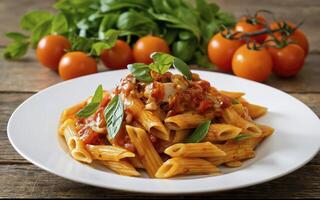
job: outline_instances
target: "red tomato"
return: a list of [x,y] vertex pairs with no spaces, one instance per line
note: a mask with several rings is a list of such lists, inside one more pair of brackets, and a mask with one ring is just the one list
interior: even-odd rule
[[232,70],[232,58],[236,50],[244,43],[243,41],[231,40],[226,38],[220,33],[219,33],[212,37],[212,38],[209,42],[207,52],[208,52],[208,56],[211,62],[217,66],[220,70],[227,72],[231,72]]
[[297,74],[302,68],[303,67],[305,58],[304,51],[299,45],[294,44],[290,44],[283,48],[268,48],[273,60],[273,69],[274,73],[278,75],[278,76],[287,77],[293,76]]
[[233,71],[235,75],[248,79],[260,82],[266,81],[270,75],[272,70],[272,58],[270,54],[265,48],[261,48],[260,50],[254,50],[248,49],[247,45],[245,44],[236,51],[233,57],[232,64]]
[[163,39],[159,37],[149,35],[141,38],[136,42],[133,48],[133,54],[135,61],[136,62],[148,64],[152,62],[153,61],[150,57],[150,55],[154,52],[158,52],[169,53],[169,47],[166,41]]
[[59,35],[48,35],[41,39],[38,44],[36,51],[36,55],[41,64],[45,66],[54,70],[58,69],[59,62],[62,56],[66,53],[65,50],[71,49],[71,45],[67,38],[63,36]]
[[63,80],[65,80],[75,78],[81,76],[90,74],[98,72],[97,71],[97,64],[95,59],[90,57],[86,54],[83,52],[76,51],[74,52],[70,52],[64,55],[61,59],[59,65],[59,74]]
[[110,49],[105,50],[101,53],[100,57],[104,65],[109,68],[113,69],[117,69],[126,68],[127,65],[133,62],[133,54],[131,49],[129,45],[125,42],[121,40],[117,40],[115,46]]
[[95,132],[90,128],[88,127],[86,127],[82,129],[79,132],[80,136],[81,134],[80,138],[83,142],[85,144],[98,144],[99,134]]
[[[255,17],[245,17],[240,20],[236,25],[235,27],[235,31],[241,32],[245,32],[249,33],[253,32],[258,31],[264,28],[264,24],[266,24],[266,21],[264,17],[259,15]],[[254,41],[261,43],[264,41],[267,36],[266,34],[262,34],[264,35],[254,36],[249,39],[254,40],[256,40]]]
[[[302,47],[305,53],[305,56],[307,56],[309,51],[309,44],[308,40],[306,36],[300,29],[297,29],[290,35],[288,37],[288,40],[291,40],[297,44]],[[276,29],[280,28],[278,22],[275,22],[270,25],[271,30],[272,29]],[[294,28],[296,26],[292,23],[287,21],[286,22],[291,28]],[[280,33],[274,33],[277,39],[281,39],[281,35]],[[284,26],[283,25],[284,22],[280,22],[280,26]],[[282,35],[283,35],[287,36],[287,35],[284,34],[286,33],[282,33]]]

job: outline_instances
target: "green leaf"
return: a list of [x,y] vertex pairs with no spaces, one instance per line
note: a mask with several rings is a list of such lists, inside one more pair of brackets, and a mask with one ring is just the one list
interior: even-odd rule
[[167,29],[167,30],[163,37],[168,44],[169,45],[170,45],[175,41],[179,31],[175,29]]
[[233,140],[238,141],[239,141],[250,138],[255,137],[255,135],[253,134],[240,134],[233,139]]
[[102,52],[103,50],[112,48],[115,45],[118,38],[119,34],[121,34],[121,31],[110,29],[105,33],[104,40],[100,42],[94,43],[91,50],[91,54],[94,55],[99,56]]
[[15,32],[9,32],[5,34],[5,36],[17,42],[19,42],[27,40],[29,37],[21,33]]
[[189,31],[180,31],[179,34],[179,38],[182,40],[189,40],[195,36]]
[[239,100],[234,98],[233,97],[231,101],[232,103],[233,104],[240,104]]
[[72,34],[69,36],[70,42],[72,45],[71,51],[77,51],[90,52],[91,49],[94,42],[94,41],[88,38],[82,37],[80,37],[74,34]]
[[20,27],[25,30],[31,31],[40,24],[44,22],[45,21],[49,20],[53,18],[53,16],[50,12],[44,11],[35,11],[27,13],[23,16],[20,22]]
[[178,57],[184,61],[186,62],[190,61],[193,56],[194,52],[196,48],[196,42],[193,40],[187,40],[185,41],[177,41],[173,43],[172,48],[172,54],[177,57]]
[[105,14],[99,26],[98,36],[102,41],[105,37],[105,32],[110,29],[115,27],[117,23],[118,17],[119,19],[119,14],[111,13],[107,13],[109,14]]
[[49,34],[51,29],[51,25],[52,19],[48,19],[47,21],[43,21],[42,23],[37,25],[34,29],[32,33],[31,41],[32,43],[32,47],[35,48],[36,48],[38,43],[40,39]]
[[148,0],[133,0],[135,1],[129,0],[102,0],[100,1],[101,5],[100,8],[101,12],[107,12],[119,10],[127,8],[127,9],[134,8],[132,9],[143,10],[147,8],[145,7],[150,6],[147,4],[149,4]]
[[194,54],[194,56],[196,63],[199,67],[209,68],[213,68],[213,65],[208,58],[208,56],[204,54],[200,51],[196,51]]
[[98,108],[103,97],[103,90],[102,85],[99,85],[95,92],[94,96],[92,98],[91,102],[82,109],[75,114],[79,117],[85,118],[83,117],[88,117],[94,113],[95,113]]
[[28,42],[23,42],[17,41],[7,46],[2,53],[2,56],[7,59],[17,59],[23,56],[27,51],[29,44]]
[[149,66],[143,63],[132,63],[134,64],[129,64],[127,67],[129,71],[133,74],[134,77],[140,81],[145,82],[152,82],[153,80],[153,79],[150,74],[150,70]]
[[236,17],[235,19],[234,15],[231,14],[226,12],[219,12],[218,15],[219,19],[221,20],[223,24],[227,26],[231,26],[235,24],[236,20]]
[[151,54],[151,58],[152,58],[154,62],[149,65],[149,68],[152,70],[157,72],[158,73],[163,74],[167,72],[168,70],[172,65],[175,58],[169,54],[157,52]]
[[197,127],[191,135],[187,138],[186,143],[197,143],[203,140],[206,136],[208,132],[210,124],[212,123],[210,122],[212,121],[208,120],[204,122]]
[[180,59],[176,57],[175,58],[173,62],[173,66],[185,76],[188,80],[192,80],[192,74],[190,70],[188,65],[183,61]]
[[112,139],[116,136],[120,129],[122,124],[123,118],[124,113],[123,104],[121,100],[118,95],[115,95],[109,103],[107,107],[105,108],[104,113],[106,121],[106,126],[108,133],[108,134]]
[[51,32],[54,33],[62,34],[68,32],[68,24],[67,19],[63,13],[60,13],[54,17],[52,23]]

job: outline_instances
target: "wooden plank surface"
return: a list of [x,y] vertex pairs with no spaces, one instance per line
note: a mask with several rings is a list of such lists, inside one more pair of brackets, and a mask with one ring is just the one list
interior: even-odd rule
[[[34,52],[30,51],[23,60],[11,62],[0,60],[0,161],[0,198],[37,198],[59,197],[64,198],[95,198],[118,199],[122,198],[131,199],[137,198],[148,199],[156,199],[162,197],[170,199],[188,199],[216,197],[223,198],[320,198],[320,154],[302,168],[286,176],[270,182],[237,190],[231,192],[211,193],[183,196],[162,196],[148,195],[103,189],[73,182],[49,173],[33,165],[24,159],[13,149],[8,140],[6,130],[7,122],[11,114],[17,106],[33,94],[38,91],[61,81],[56,73],[42,67],[35,59]],[[239,17],[246,13],[246,9],[251,12],[260,9],[272,10],[277,18],[284,18],[294,22],[305,19],[305,23],[302,28],[309,38],[311,53],[308,57],[305,67],[298,76],[290,79],[283,79],[273,76],[266,84],[273,86],[289,93],[309,106],[320,117],[320,30],[319,25],[320,1],[314,0],[303,1],[299,0],[244,0],[240,1],[234,0],[215,0],[221,7]],[[36,0],[0,0],[0,35],[10,31],[18,31],[19,18],[27,11],[35,10],[52,10],[51,5],[55,0],[40,1]],[[6,38],[0,37],[0,52],[8,42]],[[107,70],[100,66],[100,71]]]

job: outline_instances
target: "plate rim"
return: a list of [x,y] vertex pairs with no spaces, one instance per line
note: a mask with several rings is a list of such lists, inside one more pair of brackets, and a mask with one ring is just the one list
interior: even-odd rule
[[[67,84],[76,80],[89,78],[94,76],[107,74],[111,72],[128,72],[128,69],[122,69],[118,70],[114,70],[97,73],[88,75],[65,81],[60,82],[40,90],[23,101],[12,113],[7,122],[7,136],[10,143],[19,154],[25,159],[39,168],[58,176],[75,182],[107,189],[112,189],[122,191],[126,191],[139,193],[154,194],[165,194],[169,195],[180,194],[193,194],[211,192],[211,193],[231,190],[243,188],[268,182],[279,178],[287,175],[306,165],[309,162],[319,153],[320,147],[319,143],[317,150],[311,155],[301,163],[293,168],[284,172],[262,179],[258,181],[252,181],[245,184],[241,184],[233,186],[227,186],[223,188],[219,189],[211,188],[196,188],[196,187],[189,191],[165,190],[163,188],[153,191],[136,188],[122,188],[121,185],[103,185],[90,181],[85,181],[71,177],[68,173],[62,174],[57,172],[36,161],[27,155],[21,150],[16,145],[12,139],[12,133],[10,133],[10,127],[14,125],[12,125],[12,120],[20,109],[22,107],[28,102],[37,96],[42,94],[53,88],[58,87],[62,85]],[[238,79],[260,85],[277,91],[293,99],[303,105],[305,109],[309,110],[313,115],[313,117],[319,118],[311,108],[295,97],[281,90],[265,84],[253,81],[238,77],[228,74],[212,71],[200,70],[196,70],[192,69],[191,72],[210,73],[219,74],[219,75],[232,77],[233,78]],[[169,178],[164,180],[170,180]],[[175,70],[169,70],[172,71],[177,71]]]

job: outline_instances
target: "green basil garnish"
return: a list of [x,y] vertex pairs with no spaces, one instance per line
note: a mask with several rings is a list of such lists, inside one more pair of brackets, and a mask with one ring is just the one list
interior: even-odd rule
[[99,85],[96,90],[94,96],[92,98],[91,102],[85,106],[85,107],[75,114],[79,117],[88,117],[94,113],[98,108],[103,97],[103,90],[102,85]]
[[143,63],[133,63],[135,64],[130,64],[127,66],[128,70],[132,73],[134,77],[140,81],[145,82],[149,82],[153,81],[153,79],[150,74],[150,70],[149,66]]
[[119,96],[117,95],[115,96],[114,96],[106,108],[105,107],[104,113],[106,122],[106,126],[108,133],[108,134],[112,139],[116,136],[120,129],[122,124],[123,118],[124,113],[123,104]]
[[233,139],[236,141],[239,141],[253,137],[255,136],[252,134],[241,134],[237,136]]
[[208,120],[204,122],[197,127],[191,135],[187,138],[186,143],[197,143],[204,139],[206,136],[208,132],[210,124],[212,123],[210,122],[212,121]]
[[151,58],[152,58],[154,62],[149,65],[150,69],[158,73],[163,74],[167,72],[168,70],[172,65],[175,58],[175,57],[169,54],[157,52],[151,54]]
[[192,74],[190,70],[188,65],[183,61],[180,59],[176,57],[175,58],[173,62],[173,66],[185,76],[188,80],[192,80]]

